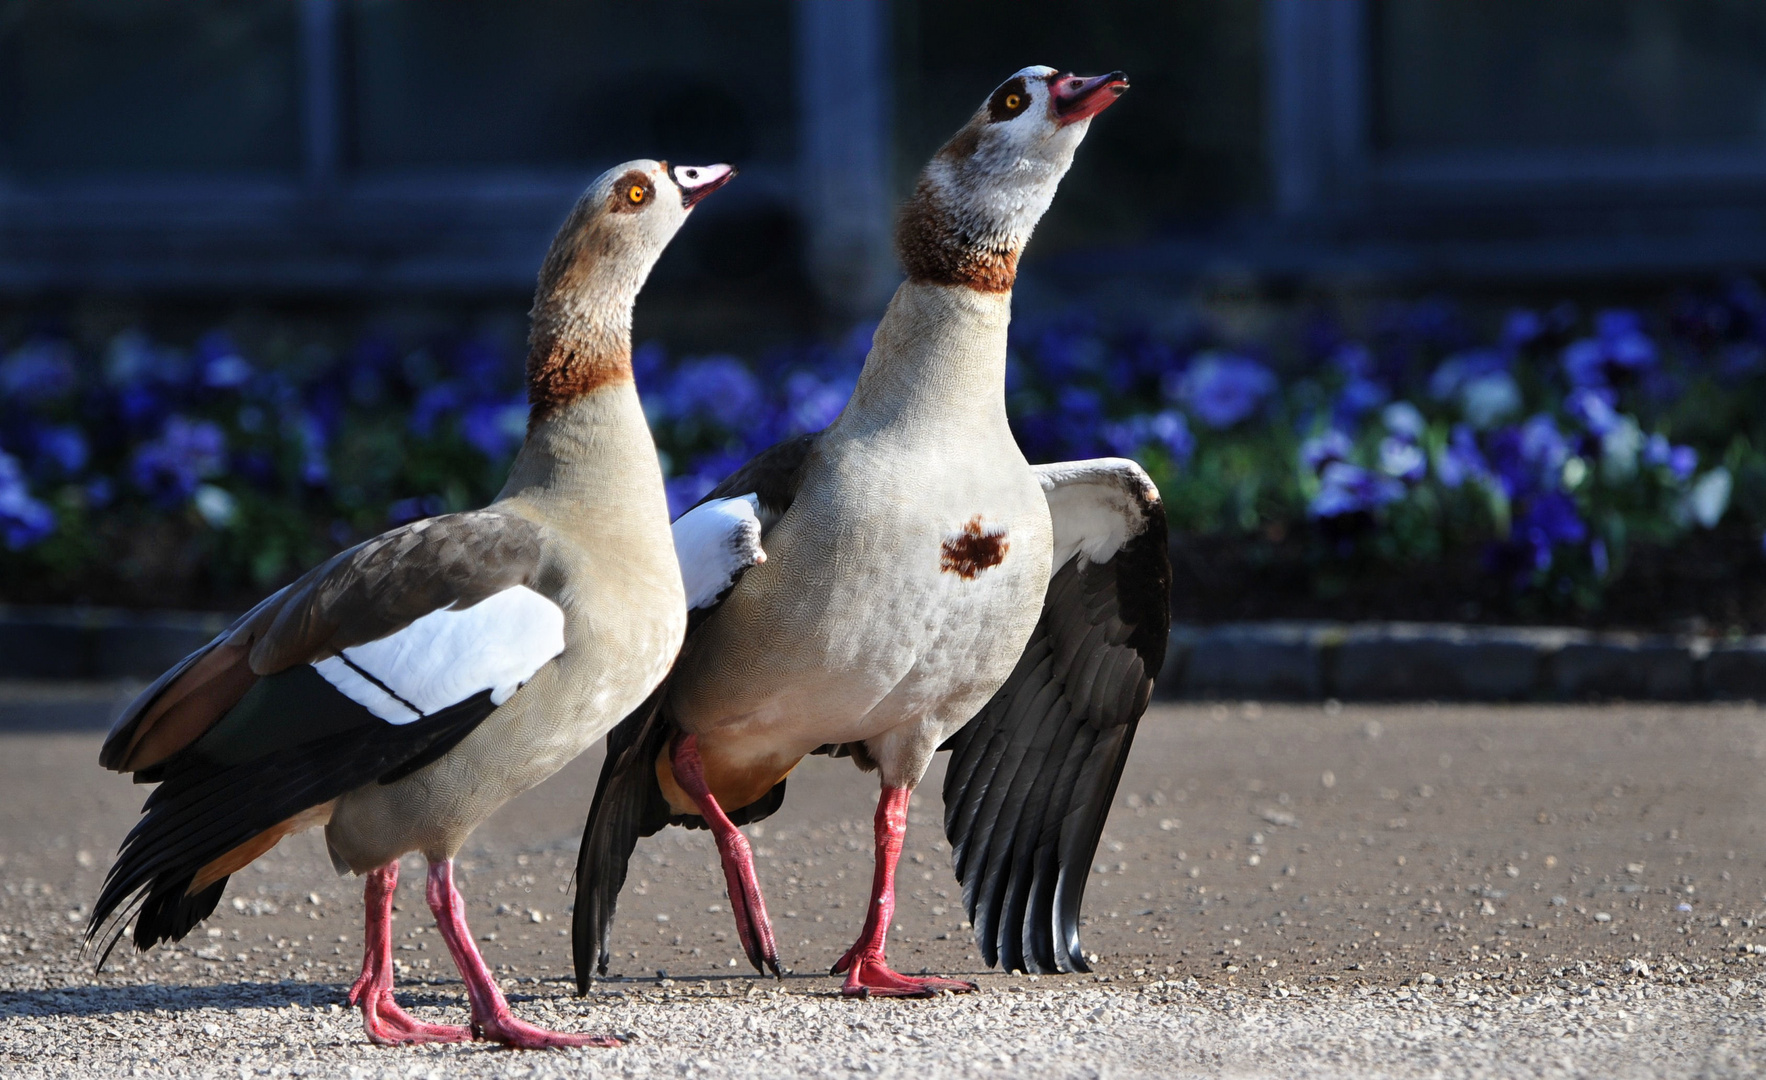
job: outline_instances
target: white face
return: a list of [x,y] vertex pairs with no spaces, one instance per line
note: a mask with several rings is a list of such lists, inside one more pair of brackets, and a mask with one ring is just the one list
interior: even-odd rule
[[591,195],[598,195],[609,225],[621,232],[641,237],[658,253],[679,228],[695,204],[734,176],[735,170],[729,165],[675,166],[649,159],[640,159],[617,166],[603,174],[588,188]]
[[578,309],[597,306],[611,310],[630,304],[648,273],[698,201],[728,181],[736,171],[728,165],[674,166],[648,158],[623,163],[604,173],[589,186],[554,241],[541,272],[540,293]]
[[1077,86],[1080,82],[1043,65],[1024,68],[995,89],[964,129],[928,166],[925,176],[939,188],[946,206],[1015,246],[1022,245],[1049,206],[1097,109],[1085,109],[1063,116],[1055,87]]

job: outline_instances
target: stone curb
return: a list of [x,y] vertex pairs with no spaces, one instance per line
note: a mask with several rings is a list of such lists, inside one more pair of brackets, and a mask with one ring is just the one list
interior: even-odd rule
[[1568,628],[1481,627],[1455,624],[1276,622],[1175,627],[1156,695],[1168,699],[1212,698],[1389,700],[1556,701],[1618,698],[1646,700],[1766,699],[1766,636],[1720,641],[1704,637],[1595,632]]
[[[1164,699],[1365,700],[1452,700],[1503,701],[1617,698],[1648,700],[1766,699],[1766,636],[1720,641],[1702,637],[1593,632],[1568,628],[1483,627],[1454,624],[1270,622],[1173,627],[1167,658],[1155,695]],[[0,607],[0,679],[150,680],[226,627],[235,616],[223,613],[141,612],[102,608]]]

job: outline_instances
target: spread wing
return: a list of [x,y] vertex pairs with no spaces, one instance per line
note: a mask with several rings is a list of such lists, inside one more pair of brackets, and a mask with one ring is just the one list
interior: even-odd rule
[[[654,765],[676,729],[662,706],[668,685],[666,679],[648,701],[609,733],[606,756],[579,851],[576,902],[572,922],[573,956],[579,994],[587,992],[594,974],[607,972],[609,934],[630,858],[638,841],[672,823],[698,828],[701,819],[673,816],[658,782]],[[763,536],[788,510],[799,488],[802,472],[821,435],[815,432],[776,444],[746,463],[673,524],[676,546],[688,595],[689,635],[723,602],[747,568],[764,561]],[[737,825],[765,819],[783,803],[784,781],[751,806],[729,811]]]
[[951,750],[943,792],[954,867],[982,955],[988,963],[1032,973],[1087,971],[1077,922],[1093,856],[1135,732],[1164,658],[1169,628],[1170,575],[1165,514],[1157,490],[1137,464],[1120,458],[1037,466],[1054,522],[1054,568],[1040,620],[1012,675],[985,708],[944,745]]
[[87,928],[89,941],[113,920],[106,954],[120,936],[131,896],[139,900],[133,939],[140,948],[180,937],[214,909],[228,876],[311,819],[302,818],[348,791],[371,782],[391,782],[442,756],[564,649],[562,609],[535,589],[541,554],[539,527],[513,515],[483,510],[415,522],[341,553],[269,598],[156,681],[125,710],[101,749],[101,764],[158,784],[111,870]]

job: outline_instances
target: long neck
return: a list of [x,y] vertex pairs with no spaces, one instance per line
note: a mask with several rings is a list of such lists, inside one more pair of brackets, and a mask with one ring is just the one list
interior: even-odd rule
[[620,297],[607,297],[589,307],[580,303],[575,296],[541,295],[531,313],[532,325],[526,374],[530,412],[530,432],[571,402],[605,387],[632,382],[631,349],[631,300]]
[[640,508],[667,522],[662,479],[653,441],[638,398],[631,365],[631,314],[641,276],[625,272],[618,262],[597,261],[556,243],[544,269],[533,309],[527,375],[530,412],[527,437],[512,466],[500,498],[521,498],[557,522],[588,526],[608,518],[623,518],[625,509]]
[[877,330],[854,394],[835,425],[847,432],[906,424],[967,424],[986,430],[1007,431],[1004,397],[1010,291],[985,292],[962,285],[944,285],[909,280],[898,288]]
[[660,465],[634,383],[629,378],[581,395],[530,425],[529,434],[515,460],[498,499],[518,499],[555,524],[577,533],[628,531],[631,521],[660,522],[665,529],[668,516]]

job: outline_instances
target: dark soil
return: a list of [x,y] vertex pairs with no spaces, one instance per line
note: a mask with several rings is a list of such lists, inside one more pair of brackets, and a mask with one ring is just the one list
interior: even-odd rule
[[[1491,570],[1479,548],[1452,549],[1437,560],[1409,564],[1337,557],[1314,536],[1177,536],[1172,544],[1174,622],[1197,624],[1273,620],[1385,620],[1579,626],[1604,629],[1727,635],[1766,633],[1766,556],[1758,538],[1742,527],[1689,534],[1673,547],[1634,543],[1604,593],[1554,595],[1538,590],[1516,590],[1508,573]],[[23,570],[0,557],[0,602],[49,605],[83,604],[138,609],[244,611],[315,562],[287,565],[275,580],[258,586],[246,581],[216,581],[210,573],[195,528],[135,529],[126,543],[111,543],[125,553],[100,572],[65,576]]]
[[1295,534],[1276,540],[1258,536],[1181,536],[1173,539],[1173,621],[1191,623],[1275,620],[1386,620],[1580,626],[1602,629],[1730,635],[1766,633],[1766,557],[1759,538],[1741,527],[1691,533],[1673,546],[1632,544],[1613,580],[1600,595],[1551,595],[1535,589],[1517,590],[1509,574],[1490,569],[1480,549],[1451,550],[1438,560],[1408,564],[1368,563],[1329,555],[1316,538]]

